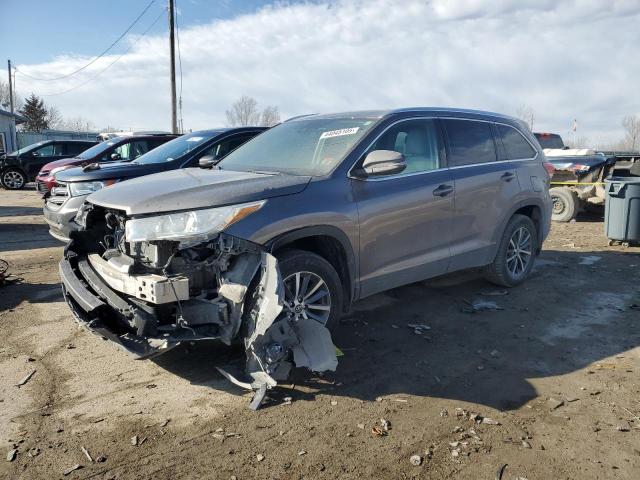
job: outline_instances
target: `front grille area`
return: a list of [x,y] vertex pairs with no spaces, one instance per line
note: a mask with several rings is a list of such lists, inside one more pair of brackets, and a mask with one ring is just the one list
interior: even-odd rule
[[41,181],[37,181],[36,184],[36,190],[43,195],[49,192],[49,189],[46,183]]
[[66,201],[69,196],[68,189],[66,184],[56,183],[56,185],[51,189],[51,193],[47,199],[47,203],[48,207],[55,210],[59,208]]

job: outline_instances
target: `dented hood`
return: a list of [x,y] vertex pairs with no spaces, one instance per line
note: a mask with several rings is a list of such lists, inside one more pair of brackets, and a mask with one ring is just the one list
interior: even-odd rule
[[209,170],[197,168],[187,168],[150,175],[126,181],[98,191],[88,196],[88,201],[99,206],[125,211],[129,215],[139,215],[213,207],[254,201],[273,197],[298,193],[305,189],[311,178],[307,176],[221,170]]

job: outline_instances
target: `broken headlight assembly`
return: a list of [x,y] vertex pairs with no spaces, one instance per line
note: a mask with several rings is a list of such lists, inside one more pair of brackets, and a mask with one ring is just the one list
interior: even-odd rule
[[202,241],[214,234],[223,230],[232,224],[259,210],[267,201],[262,201],[220,207],[139,218],[127,219],[125,226],[125,239],[129,242],[144,242],[163,240],[175,240],[184,243],[190,243],[194,241]]
[[115,180],[97,181],[77,182],[68,184],[69,191],[70,197],[82,196],[87,195],[108,186],[112,185],[118,181],[114,179]]

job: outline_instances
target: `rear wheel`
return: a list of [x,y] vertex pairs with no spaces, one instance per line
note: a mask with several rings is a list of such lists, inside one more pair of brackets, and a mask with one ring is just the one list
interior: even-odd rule
[[496,257],[492,263],[486,267],[485,276],[489,281],[501,286],[511,287],[521,284],[529,275],[534,265],[537,246],[537,230],[532,220],[527,216],[516,214],[509,221],[501,239]]
[[10,168],[3,171],[0,177],[0,182],[2,186],[6,189],[13,190],[17,190],[21,189],[26,185],[27,181],[26,175],[20,170],[15,168]]
[[576,193],[565,187],[555,187],[550,189],[550,195],[553,203],[552,214],[552,220],[559,222],[569,222],[576,217],[580,206],[580,201]]
[[316,254],[301,250],[288,250],[278,255],[279,268],[284,282],[285,302],[283,312],[291,318],[314,320],[330,329],[336,324],[342,310],[343,300],[343,292],[340,277],[330,263],[322,257]]

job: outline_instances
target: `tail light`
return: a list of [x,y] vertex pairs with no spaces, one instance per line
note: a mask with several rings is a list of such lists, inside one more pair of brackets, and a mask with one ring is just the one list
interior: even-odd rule
[[555,168],[554,165],[549,162],[545,162],[547,161],[543,162],[543,165],[549,176],[549,178],[552,178],[555,172]]

